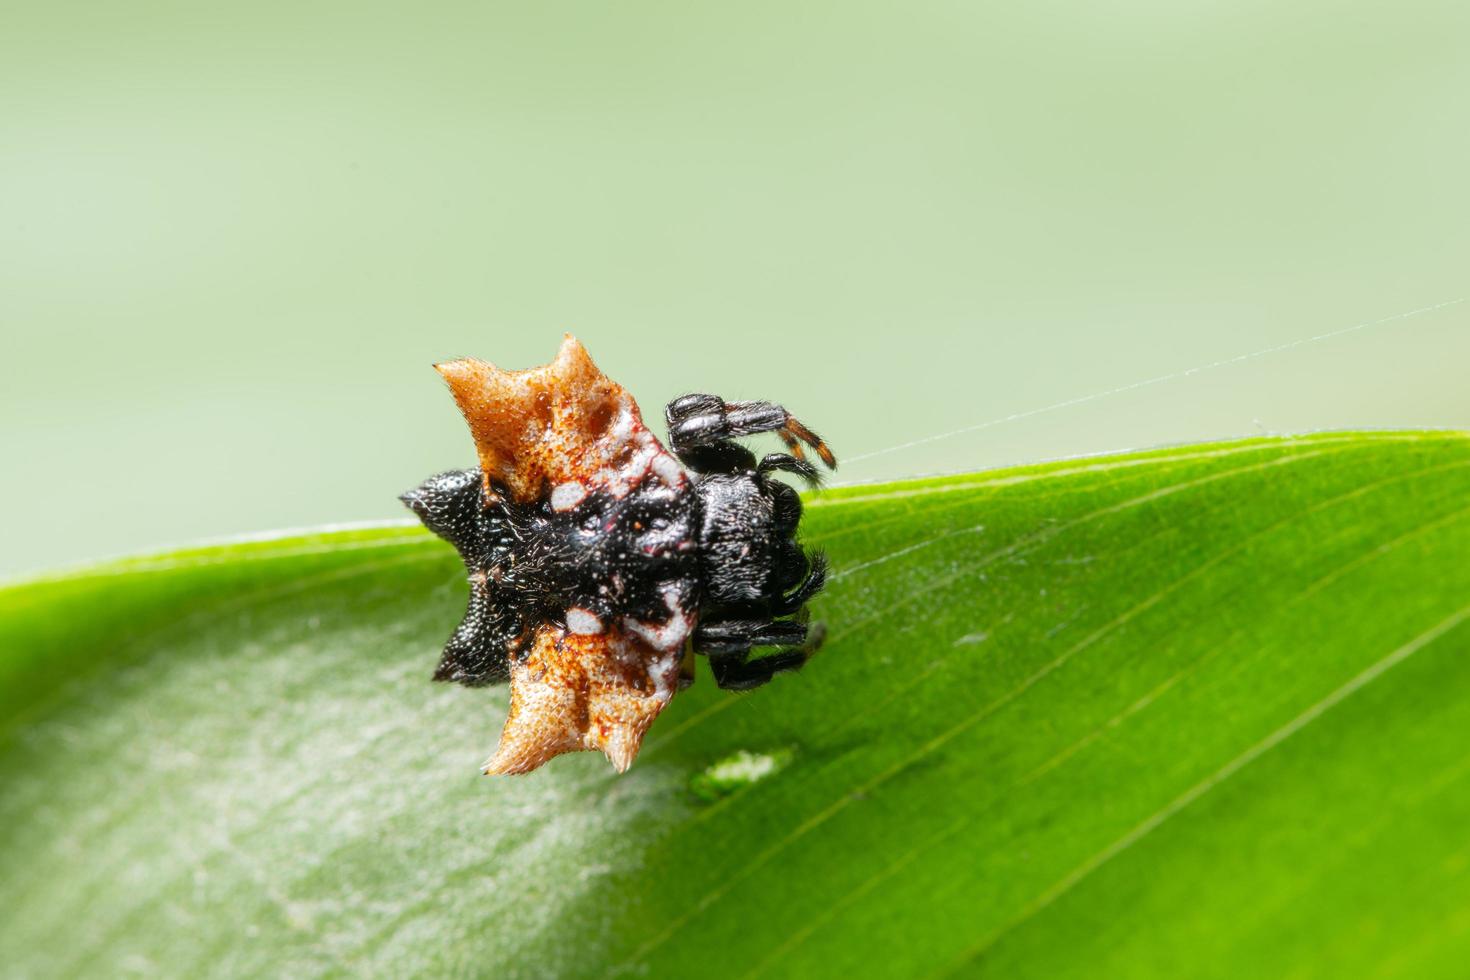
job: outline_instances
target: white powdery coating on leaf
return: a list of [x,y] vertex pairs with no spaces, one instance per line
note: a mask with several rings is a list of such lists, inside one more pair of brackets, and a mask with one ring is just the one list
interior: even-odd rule
[[772,753],[754,753],[742,750],[730,757],[715,763],[705,770],[705,776],[723,784],[750,784],[767,777],[783,767],[785,761]]
[[[218,628],[169,639],[107,684],[80,692],[74,710],[30,725],[21,766],[0,809],[8,818],[45,806],[48,820],[11,823],[34,858],[6,881],[29,897],[26,914],[0,921],[0,947],[16,952],[10,967],[22,975],[67,975],[121,947],[140,963],[204,963],[226,975],[533,975],[527,964],[565,975],[584,969],[596,936],[585,945],[559,942],[559,929],[607,879],[637,873],[649,826],[681,819],[688,808],[677,772],[650,764],[636,768],[612,787],[602,759],[573,760],[534,779],[481,781],[470,768],[487,730],[503,719],[503,703],[474,691],[422,682],[423,664],[402,657],[402,650],[436,628],[434,611],[406,606],[397,625],[354,626],[341,593],[328,591],[280,609],[264,602],[248,609],[258,639],[243,650]],[[61,783],[41,775],[55,765],[83,771],[104,756],[110,763],[92,779]],[[239,919],[217,912],[263,905],[269,908],[242,931]],[[303,609],[320,618],[309,644],[300,638]],[[291,699],[280,699],[280,683],[312,673]],[[169,921],[167,930],[134,929],[130,922]],[[173,814],[164,838],[155,827],[160,811]],[[80,914],[83,894],[99,902]],[[67,934],[65,948],[43,939]]]

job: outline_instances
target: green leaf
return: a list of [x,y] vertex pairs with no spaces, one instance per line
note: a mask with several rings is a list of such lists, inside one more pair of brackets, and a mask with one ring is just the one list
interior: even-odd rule
[[446,547],[411,528],[360,530],[233,544],[93,567],[0,591],[0,796],[3,969],[34,975],[200,974],[719,975],[1261,976],[1462,975],[1470,947],[1470,441],[1458,434],[1376,433],[1220,444],[823,493],[808,506],[807,540],[828,550],[837,572],[817,608],[830,642],[805,670],[743,697],[719,693],[707,678],[675,699],[626,777],[592,753],[561,758],[528,778],[479,777],[504,715],[506,692],[431,684],[426,678],[464,600],[463,570]]

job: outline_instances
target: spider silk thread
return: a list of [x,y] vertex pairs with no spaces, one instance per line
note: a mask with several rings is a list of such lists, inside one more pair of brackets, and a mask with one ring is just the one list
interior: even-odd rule
[[1040,407],[999,417],[967,426],[865,453],[845,457],[843,462],[852,463],[885,455],[1079,405],[1256,359],[1430,313],[1466,302],[1470,297],[1462,297],[1369,321],[1241,354]]

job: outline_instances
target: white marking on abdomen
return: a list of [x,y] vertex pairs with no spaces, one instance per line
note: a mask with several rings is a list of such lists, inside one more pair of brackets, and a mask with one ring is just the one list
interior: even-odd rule
[[595,635],[603,632],[603,624],[596,614],[586,609],[579,607],[569,608],[566,616],[568,629],[571,633],[581,635]]
[[550,497],[550,503],[553,510],[561,512],[573,509],[584,500],[588,493],[587,488],[579,482],[569,481],[557,485],[553,490]]

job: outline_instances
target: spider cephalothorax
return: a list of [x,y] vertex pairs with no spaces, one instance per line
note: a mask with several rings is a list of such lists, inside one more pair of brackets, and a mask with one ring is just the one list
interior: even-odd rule
[[[733,689],[757,687],[779,671],[801,666],[815,647],[804,620],[804,605],[824,585],[825,563],[795,543],[802,503],[794,490],[771,474],[785,471],[815,484],[818,471],[801,457],[804,442],[830,467],[836,463],[822,440],[771,402],[726,402],[712,395],[688,395],[666,407],[672,455],[645,429],[633,398],[598,370],[578,341],[568,335],[555,361],[543,368],[511,372],[471,359],[437,365],[469,423],[481,461],[478,468],[439,474],[401,497],[427,527],[457,548],[470,574],[469,610],[445,647],[434,679],[479,685],[510,679],[511,707],[498,749],[484,769],[489,773],[529,772],[560,752],[601,749],[621,772],[631,764],[646,730],[677,689],[693,680],[690,652],[708,655],[718,685]],[[762,432],[777,432],[793,451],[757,458],[731,439]],[[750,661],[753,647],[789,647]]]

